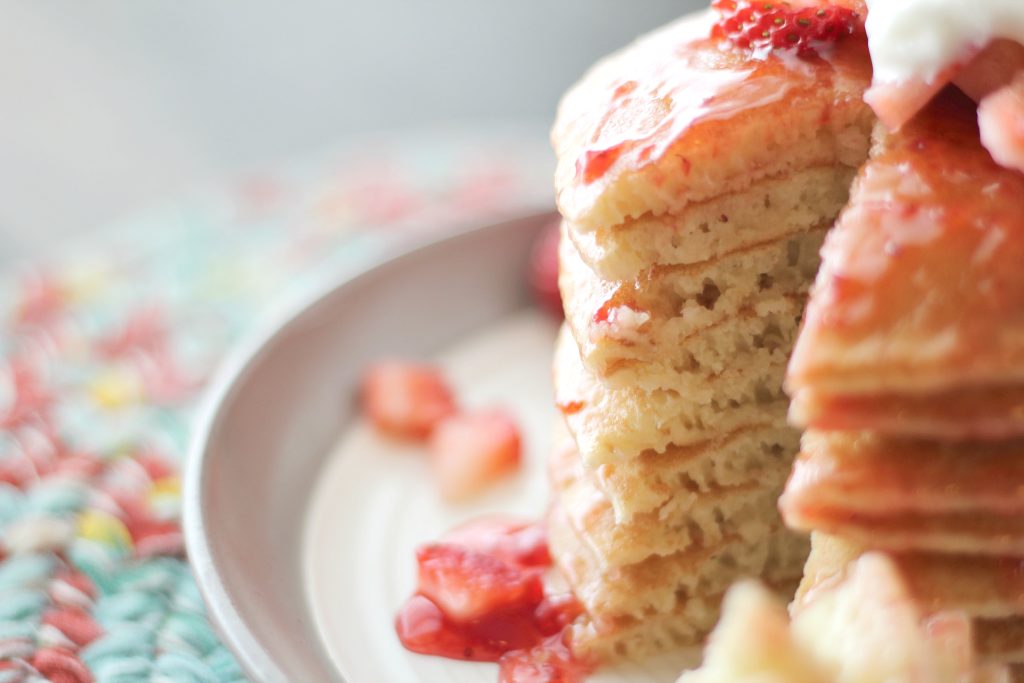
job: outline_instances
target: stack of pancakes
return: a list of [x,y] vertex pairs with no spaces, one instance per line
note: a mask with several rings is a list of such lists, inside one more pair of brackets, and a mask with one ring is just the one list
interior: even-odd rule
[[850,204],[825,242],[822,264],[788,374],[794,422],[808,430],[780,507],[789,526],[815,532],[800,599],[804,600],[866,549],[890,552],[925,611],[961,610],[974,619],[975,646],[982,656],[998,662],[1024,663],[1024,435],[1024,175],[997,166],[979,143],[974,104],[956,93],[946,93],[898,133],[878,132],[870,158],[855,182]]
[[550,520],[552,552],[588,613],[572,633],[575,650],[599,659],[642,655],[673,646],[698,643],[716,622],[722,593],[738,577],[761,576],[782,592],[795,586],[806,554],[805,540],[783,528],[775,504],[798,447],[798,433],[787,426],[783,376],[825,233],[848,198],[850,181],[867,154],[873,118],[861,97],[871,75],[864,45],[851,41],[812,61],[726,50],[708,38],[713,16],[707,13],[678,21],[598,64],[563,100],[553,135],[558,161],[556,183],[563,222],[559,280],[567,317],[555,357],[556,399],[565,419],[551,461],[554,501]]

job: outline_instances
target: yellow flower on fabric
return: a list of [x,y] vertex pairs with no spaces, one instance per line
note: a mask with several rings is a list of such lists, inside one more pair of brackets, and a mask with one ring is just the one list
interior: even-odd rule
[[155,481],[149,491],[147,501],[153,514],[159,519],[175,519],[180,515],[181,486],[179,478],[175,476],[170,476]]
[[114,516],[98,510],[88,510],[79,515],[77,525],[77,532],[79,537],[105,545],[119,547],[130,548],[132,544],[130,535],[124,524]]
[[150,491],[150,495],[155,498],[160,497],[176,497],[180,496],[181,488],[181,484],[180,479],[176,476],[169,476],[157,480],[153,482],[152,487]]
[[124,369],[107,370],[92,382],[90,388],[90,396],[102,407],[108,409],[116,409],[140,402],[144,396],[144,389],[140,379],[136,374]]
[[77,303],[98,298],[109,287],[110,281],[109,269],[105,265],[97,263],[89,263],[70,267],[63,275],[62,288],[66,293],[68,299]]

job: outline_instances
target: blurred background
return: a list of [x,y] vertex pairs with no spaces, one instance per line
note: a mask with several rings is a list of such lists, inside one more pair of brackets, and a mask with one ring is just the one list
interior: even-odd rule
[[0,11],[0,263],[34,255],[65,235],[80,235],[155,202],[238,172],[298,159],[346,139],[381,131],[486,125],[502,121],[525,122],[538,140],[544,138],[560,94],[597,58],[639,34],[706,3],[701,0],[520,0],[512,3],[481,0],[306,0],[302,2],[179,0],[120,1],[8,0]]

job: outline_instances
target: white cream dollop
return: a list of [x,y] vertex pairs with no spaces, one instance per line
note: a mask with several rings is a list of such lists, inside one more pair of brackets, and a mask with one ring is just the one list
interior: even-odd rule
[[904,82],[914,78],[931,83],[944,68],[970,55],[972,50],[981,49],[994,38],[1004,38],[1024,43],[1024,0],[866,0],[868,7],[866,27],[874,70],[874,83]]

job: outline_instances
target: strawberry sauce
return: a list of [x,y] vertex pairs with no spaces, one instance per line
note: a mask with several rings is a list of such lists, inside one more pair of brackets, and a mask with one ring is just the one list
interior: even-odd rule
[[550,594],[541,577],[552,565],[545,528],[540,524],[531,524],[507,518],[493,517],[474,521],[452,530],[439,541],[417,549],[418,585],[416,594],[407,601],[396,618],[396,630],[403,645],[413,652],[462,660],[500,662],[500,683],[581,682],[591,668],[574,657],[568,642],[568,627],[583,611],[572,594]]

